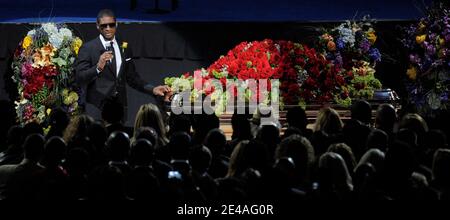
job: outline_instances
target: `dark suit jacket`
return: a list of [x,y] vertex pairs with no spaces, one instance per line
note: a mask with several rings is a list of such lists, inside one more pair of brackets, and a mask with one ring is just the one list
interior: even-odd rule
[[153,95],[153,86],[144,82],[136,71],[131,50],[128,48],[125,49],[121,47],[122,43],[116,38],[120,51],[122,59],[122,63],[118,75],[113,71],[112,63],[106,65],[102,72],[97,73],[96,67],[101,54],[105,51],[105,49],[99,37],[98,37],[86,43],[80,48],[76,64],[76,79],[83,89],[84,96],[86,104],[91,104],[101,111],[105,99],[110,98],[115,98],[126,107],[127,103],[126,83],[136,90]]

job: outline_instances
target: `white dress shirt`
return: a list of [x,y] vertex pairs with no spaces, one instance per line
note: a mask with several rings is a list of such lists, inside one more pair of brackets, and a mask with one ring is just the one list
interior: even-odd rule
[[104,48],[106,49],[107,46],[110,46],[112,40],[113,44],[114,50],[115,53],[114,56],[116,60],[116,77],[119,73],[122,62],[121,54],[120,53],[120,49],[117,42],[114,37],[111,41],[106,41],[102,35],[100,35],[100,39]]

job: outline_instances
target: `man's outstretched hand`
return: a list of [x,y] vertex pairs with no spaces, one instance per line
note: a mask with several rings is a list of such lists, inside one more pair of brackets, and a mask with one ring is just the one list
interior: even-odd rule
[[153,88],[153,94],[157,96],[163,96],[167,93],[171,92],[171,88],[169,86],[165,85],[160,85],[162,86],[157,86]]

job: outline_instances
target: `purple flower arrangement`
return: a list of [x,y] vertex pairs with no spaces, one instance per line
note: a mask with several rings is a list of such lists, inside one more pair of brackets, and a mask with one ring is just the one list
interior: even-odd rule
[[442,4],[436,4],[429,8],[425,17],[421,18],[418,22],[404,29],[405,36],[401,41],[409,53],[409,65],[406,74],[408,78],[407,83],[407,87],[409,91],[409,101],[415,104],[419,113],[426,115],[432,115],[437,111],[450,107],[448,97],[450,82],[450,11],[449,7]]

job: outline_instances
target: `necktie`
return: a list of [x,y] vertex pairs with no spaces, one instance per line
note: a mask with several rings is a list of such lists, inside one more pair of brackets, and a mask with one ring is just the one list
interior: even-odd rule
[[116,56],[114,46],[114,42],[112,41],[110,41],[111,50],[113,55],[113,58],[111,63],[112,67],[111,65],[114,75],[117,75],[116,59]]

